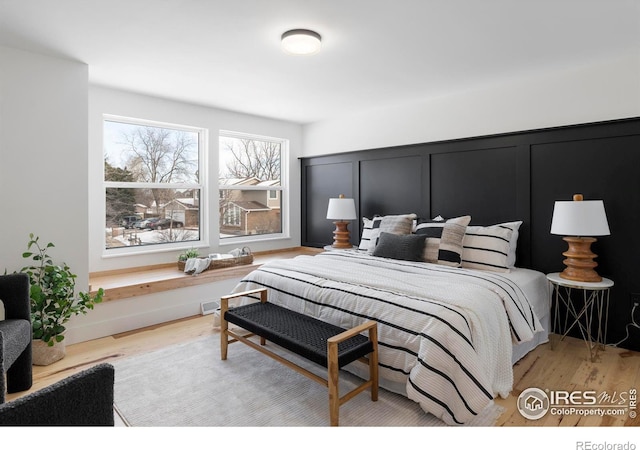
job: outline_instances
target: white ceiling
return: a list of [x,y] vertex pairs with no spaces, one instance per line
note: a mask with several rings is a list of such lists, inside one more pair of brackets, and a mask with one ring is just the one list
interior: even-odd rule
[[[71,58],[88,64],[90,83],[109,86],[194,103],[303,123],[308,123],[364,109],[384,107],[470,89],[544,71],[564,70],[576,65],[586,65],[633,52],[640,55],[640,0],[185,0],[0,0],[0,45]],[[323,36],[322,52],[311,56],[290,56],[279,49],[280,34],[291,28],[311,28]]]

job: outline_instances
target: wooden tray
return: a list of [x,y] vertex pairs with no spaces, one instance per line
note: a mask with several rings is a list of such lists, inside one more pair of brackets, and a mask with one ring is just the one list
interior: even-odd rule
[[[254,258],[252,254],[247,255],[243,255],[238,257],[216,260],[211,260],[209,265],[204,271],[236,266],[239,265],[245,265],[253,263]],[[185,261],[178,261],[178,269],[183,272],[185,268]],[[201,257],[199,259],[205,259],[207,258]]]

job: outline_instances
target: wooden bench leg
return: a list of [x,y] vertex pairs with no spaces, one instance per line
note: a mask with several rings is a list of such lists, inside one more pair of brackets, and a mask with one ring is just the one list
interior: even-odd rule
[[369,378],[372,382],[371,389],[371,398],[373,402],[378,400],[378,351],[377,326],[373,327],[369,328],[369,339],[373,345],[373,349],[372,353],[368,356],[369,364]]
[[[339,426],[339,409],[341,404],[352,398],[360,392],[368,387],[370,388],[372,401],[378,401],[378,352],[377,325],[373,320],[352,328],[332,337],[327,340],[327,365],[328,369],[326,385],[329,391],[329,399],[330,421],[331,426]],[[366,359],[369,366],[369,380],[348,393],[342,398],[340,398],[339,391],[339,375],[338,352],[338,344],[343,341],[366,330],[367,330],[369,339],[372,344],[372,350]]]
[[330,426],[339,426],[339,410],[340,406],[339,385],[338,347],[338,342],[330,342],[328,345],[328,371],[327,384],[329,397]]
[[[221,304],[220,313],[220,343],[221,359],[226,361],[228,350],[229,340],[228,327],[229,329],[228,322],[225,318],[225,314],[228,309],[229,301],[231,299],[244,296],[251,297],[252,295],[259,294],[261,303],[267,301],[267,288],[258,288],[252,290],[226,295],[221,297],[220,306]],[[264,338],[261,338],[261,344],[265,345],[266,342]]]
[[[266,289],[262,289],[260,292],[260,302],[262,303],[266,303],[268,299],[267,298],[267,291]],[[264,337],[260,336],[260,343],[262,346],[266,345],[266,340]]]
[[220,319],[220,342],[221,360],[226,360],[227,358],[229,340],[228,339],[228,323],[225,318],[225,314],[228,309],[228,298],[222,296],[221,300]]

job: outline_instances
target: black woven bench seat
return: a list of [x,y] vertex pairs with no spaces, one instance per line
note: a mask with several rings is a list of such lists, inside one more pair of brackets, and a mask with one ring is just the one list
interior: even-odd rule
[[[220,317],[221,335],[220,347],[222,360],[227,360],[228,344],[239,341],[280,362],[328,388],[329,392],[329,410],[330,424],[337,427],[339,420],[339,407],[344,403],[366,389],[370,389],[372,402],[378,399],[378,366],[377,323],[371,320],[350,329],[345,329],[268,302],[266,287],[220,297],[221,313]],[[339,395],[339,368],[357,360],[365,362],[369,368],[369,378],[343,396]],[[327,369],[326,379],[266,348],[267,340]],[[257,295],[261,302],[229,308],[229,299],[243,297],[256,298]],[[235,324],[246,332],[244,333],[229,329],[229,323]],[[258,336],[260,340],[259,344],[252,340],[252,336]],[[368,336],[361,334],[366,332]]]
[[[245,305],[229,309],[226,313],[225,317],[227,321],[270,341],[324,367],[328,367],[327,340],[347,330],[342,328],[268,302]],[[373,343],[363,335],[358,334],[338,344],[338,366],[341,367],[369,354],[373,351]]]

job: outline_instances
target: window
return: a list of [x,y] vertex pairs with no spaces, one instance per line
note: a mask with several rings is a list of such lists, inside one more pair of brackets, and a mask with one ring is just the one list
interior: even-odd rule
[[288,149],[288,140],[263,137],[230,132],[221,132],[219,138],[219,180],[220,236],[221,242],[238,238],[245,240],[248,238],[255,239],[284,236],[287,231],[285,216],[286,179],[282,163],[286,161],[286,153]]
[[223,219],[223,226],[234,227],[240,227],[240,215],[241,211],[239,207],[233,204],[231,204],[225,209]]
[[104,176],[105,198],[105,249],[113,251],[127,247],[141,248],[183,247],[186,241],[190,247],[202,237],[202,212],[200,207],[204,190],[204,182],[201,168],[202,150],[206,133],[203,129],[115,117],[104,117]]

